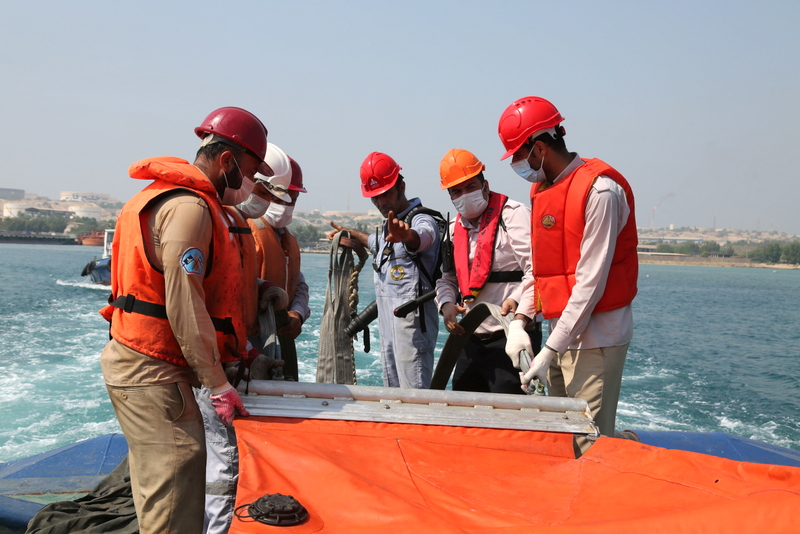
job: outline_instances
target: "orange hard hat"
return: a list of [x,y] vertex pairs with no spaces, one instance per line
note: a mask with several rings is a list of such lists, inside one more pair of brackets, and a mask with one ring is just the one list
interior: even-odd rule
[[485,166],[475,155],[468,151],[463,149],[451,149],[445,154],[440,163],[440,167],[439,171],[441,179],[440,189],[447,189],[463,182],[479,174],[485,170]]
[[539,97],[530,96],[519,99],[508,106],[501,116],[498,125],[498,132],[501,140],[506,150],[505,154],[499,159],[503,160],[512,155],[533,135],[542,130],[554,128],[565,119],[551,102]]
[[395,160],[386,154],[378,152],[371,152],[363,162],[360,169],[362,195],[368,198],[377,196],[392,188],[397,181],[401,168],[395,161]]

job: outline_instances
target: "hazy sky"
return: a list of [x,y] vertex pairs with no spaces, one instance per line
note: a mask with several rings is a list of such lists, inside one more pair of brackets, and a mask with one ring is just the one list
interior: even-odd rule
[[794,160],[800,136],[800,1],[540,2],[505,1],[223,2],[20,2],[0,0],[0,102],[3,124],[0,130],[0,187],[15,187],[55,199],[62,190],[92,191],[126,200],[146,184],[126,177],[129,164],[150,156],[177,156],[192,160],[199,142],[192,130],[212,109],[238,105],[256,113],[269,128],[269,139],[301,163],[309,193],[302,196],[297,209],[366,211],[372,204],[360,195],[358,168],[370,151],[388,152],[402,165],[409,196],[420,196],[430,207],[455,212],[445,193],[439,189],[438,162],[449,148],[467,148],[484,161],[492,188],[525,202],[529,187],[499,158],[503,152],[496,125],[504,108],[520,96],[535,95],[550,99],[565,117],[567,147],[586,157],[600,157],[624,173],[634,189],[638,225],[720,227],[800,233],[800,168]]

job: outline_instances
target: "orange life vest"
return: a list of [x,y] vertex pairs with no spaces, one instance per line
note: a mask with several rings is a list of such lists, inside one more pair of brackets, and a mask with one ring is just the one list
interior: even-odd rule
[[623,188],[630,211],[626,224],[618,235],[614,254],[604,293],[594,309],[595,312],[607,311],[623,307],[631,303],[637,292],[638,267],[634,196],[628,183],[620,173],[599,159],[590,159],[566,177],[549,187],[545,184],[534,184],[531,190],[532,213],[531,220],[534,283],[537,309],[541,310],[547,319],[559,317],[565,308],[575,282],[575,271],[580,255],[580,246],[585,227],[585,210],[589,191],[598,176],[602,175],[611,178]]
[[206,306],[217,333],[217,346],[223,362],[239,360],[227,345],[244,354],[247,340],[246,314],[243,308],[247,293],[257,293],[255,277],[247,278],[242,237],[250,228],[238,228],[230,223],[227,213],[221,205],[214,186],[200,170],[185,160],[167,157],[146,159],[135,163],[129,169],[130,177],[155,181],[132,198],[123,208],[117,221],[112,250],[112,272],[110,305],[99,311],[111,324],[111,337],[138,352],[181,366],[188,365],[166,316],[164,275],[151,264],[144,241],[143,227],[146,223],[146,211],[164,195],[182,189],[198,196],[207,203],[212,221],[212,242],[204,270],[203,286]]
[[238,234],[241,246],[242,268],[244,272],[245,288],[250,287],[251,289],[245,290],[241,298],[242,308],[245,314],[245,320],[248,336],[258,335],[260,331],[258,320],[258,289],[257,284],[259,276],[259,265],[257,261],[255,241],[247,219],[239,210],[231,206],[223,207],[234,220],[234,226],[229,230]]
[[256,251],[256,262],[260,269],[260,278],[271,282],[279,286],[287,292],[290,303],[294,299],[300,275],[300,250],[296,239],[288,229],[284,229],[283,235],[279,238],[276,231],[263,218],[247,220],[252,230]]
[[469,261],[470,244],[468,231],[461,223],[461,215],[457,215],[453,233],[453,254],[459,288],[464,302],[472,302],[487,283],[520,281],[523,275],[523,271],[492,271],[498,229],[502,224],[502,211],[509,197],[490,191],[488,205],[481,217],[476,246],[471,265]]

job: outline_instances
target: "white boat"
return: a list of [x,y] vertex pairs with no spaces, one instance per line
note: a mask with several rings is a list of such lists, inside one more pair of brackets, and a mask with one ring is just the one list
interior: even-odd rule
[[105,285],[110,285],[111,277],[110,269],[114,229],[105,229],[103,237],[103,251],[100,260],[96,257],[85,266],[81,272],[81,276],[90,276],[94,283]]

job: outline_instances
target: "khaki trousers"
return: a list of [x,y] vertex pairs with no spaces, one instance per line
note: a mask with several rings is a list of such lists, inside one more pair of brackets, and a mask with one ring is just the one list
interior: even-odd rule
[[[601,434],[605,436],[614,436],[616,414],[624,364],[629,344],[621,346],[566,351],[553,360],[548,372],[549,396],[581,398],[587,401],[593,418]],[[586,452],[592,443],[585,437],[575,437],[575,451],[577,457]]]
[[183,382],[162,385],[125,387],[107,386],[110,398],[129,447],[129,462],[133,497],[141,534],[190,534],[201,533],[203,528],[206,453],[203,421],[190,385]]

